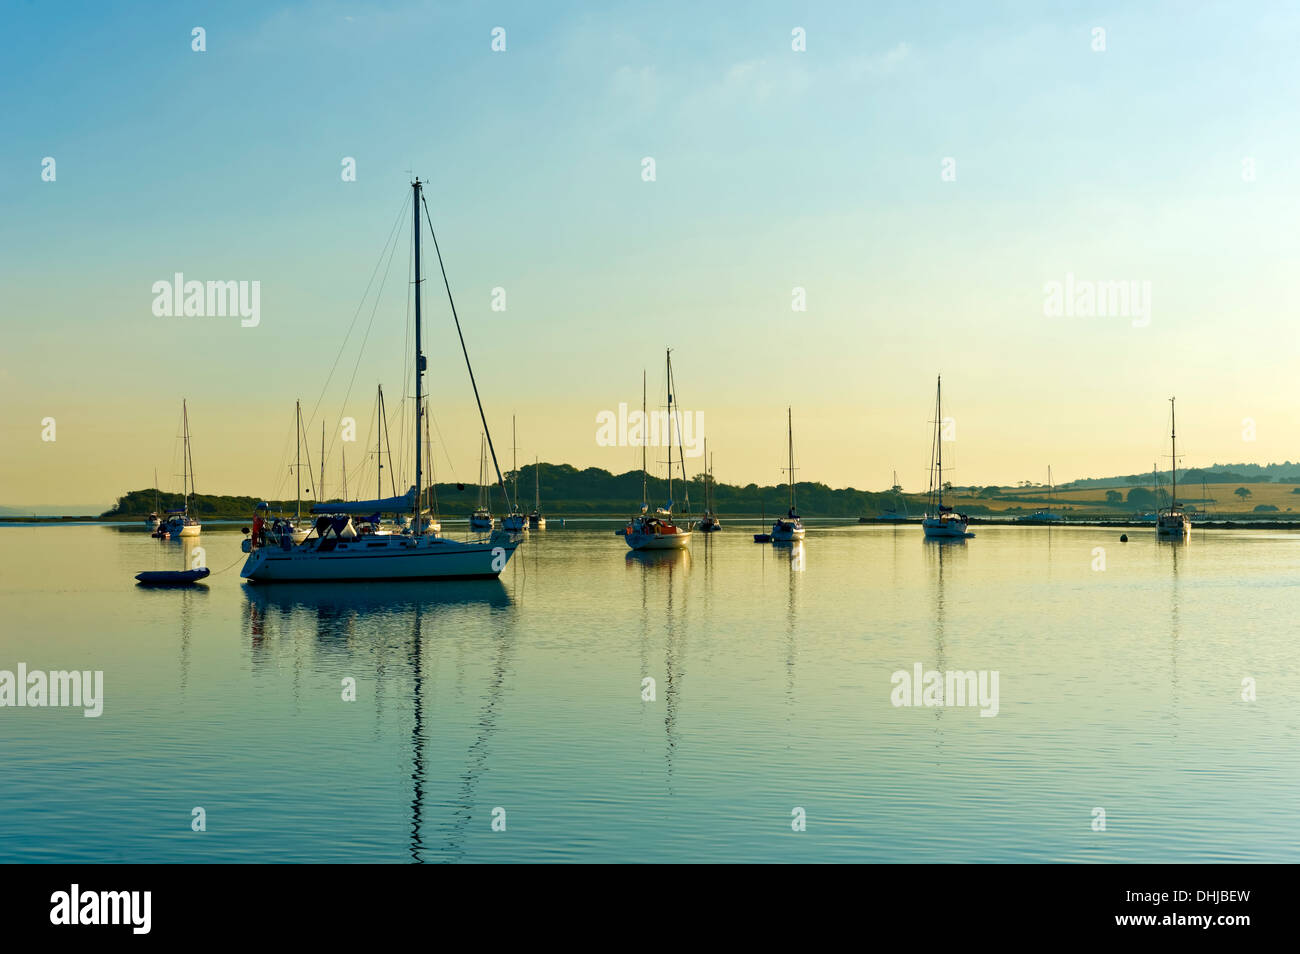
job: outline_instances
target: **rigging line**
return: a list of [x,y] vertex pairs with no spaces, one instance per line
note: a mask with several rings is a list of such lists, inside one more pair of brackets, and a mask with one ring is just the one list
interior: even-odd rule
[[436,418],[430,411],[426,411],[432,421],[435,430],[438,434],[439,438],[439,445],[442,449],[453,478],[453,483],[459,483],[454,467],[454,463],[446,449],[446,442],[441,434],[440,427]]
[[450,305],[468,370],[490,451],[492,455],[493,463],[507,505],[513,510],[517,508],[512,505],[499,465],[468,354],[445,269],[427,205],[427,201],[421,194],[421,201],[424,207],[425,215],[434,244]]
[[[364,352],[382,296],[383,290],[386,284],[398,242],[393,242],[384,274],[376,293],[371,315],[357,352],[357,358],[352,375],[343,401],[340,408],[340,418],[342,417],[354,386]],[[339,435],[335,434],[331,438],[328,452],[332,453]],[[309,423],[314,423],[315,418],[313,410],[313,417]]]
[[313,421],[340,361],[361,312],[372,285],[382,263],[389,244],[394,242],[398,227],[405,211],[405,204],[410,201],[408,197],[403,200],[401,208],[390,231],[389,237],[382,249],[352,320],[319,396],[313,408],[309,421]]

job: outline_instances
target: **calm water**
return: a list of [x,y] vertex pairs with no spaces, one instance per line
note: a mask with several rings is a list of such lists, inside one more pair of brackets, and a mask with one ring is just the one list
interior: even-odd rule
[[[801,553],[754,544],[738,523],[675,559],[630,557],[609,523],[571,525],[532,535],[497,583],[247,587],[238,580],[238,529],[202,535],[213,577],[193,591],[142,591],[131,578],[140,569],[182,567],[184,546],[105,526],[0,527],[0,669],[103,669],[106,705],[98,720],[73,709],[0,708],[0,861],[1084,861],[1299,861],[1300,705],[1295,619],[1300,619],[1300,533],[1197,531],[1187,545],[1156,544],[1149,532],[1082,528],[981,528],[968,544],[924,544],[917,527],[812,526]],[[924,668],[998,671],[1000,713],[891,705],[892,672]],[[1241,701],[1243,677],[1257,680],[1258,702]],[[191,832],[193,807],[206,809],[207,831]],[[807,811],[807,831],[791,831],[793,808]],[[341,701],[344,678],[356,679],[357,702]],[[644,676],[656,680],[656,701],[641,701]],[[1107,831],[1092,831],[1094,807],[1105,808]],[[505,809],[506,831],[491,830],[496,807]],[[1093,570],[1095,546],[1105,547],[1105,571]]]

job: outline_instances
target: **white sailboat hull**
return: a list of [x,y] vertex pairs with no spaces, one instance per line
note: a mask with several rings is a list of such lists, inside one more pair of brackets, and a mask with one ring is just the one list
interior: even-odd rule
[[963,539],[974,535],[968,531],[966,521],[958,518],[937,518],[926,516],[922,523],[924,534],[927,538],[944,539]]
[[179,529],[179,537],[195,537],[201,535],[201,524],[188,524]]
[[803,539],[805,535],[805,530],[801,525],[791,526],[787,524],[778,523],[773,525],[771,533],[771,538],[772,542],[789,542]]
[[288,550],[264,547],[252,552],[241,571],[241,577],[254,582],[275,582],[481,579],[498,577],[519,544],[504,533],[481,543],[464,543],[440,537],[390,536],[386,538],[342,541],[330,550],[322,551],[314,547],[293,547]]
[[1165,537],[1181,537],[1190,533],[1191,526],[1190,521],[1186,516],[1176,517],[1161,516],[1157,522],[1157,535]]
[[683,549],[688,546],[692,532],[682,532],[674,534],[651,534],[635,532],[629,532],[624,535],[625,541],[630,548],[636,550],[672,550]]

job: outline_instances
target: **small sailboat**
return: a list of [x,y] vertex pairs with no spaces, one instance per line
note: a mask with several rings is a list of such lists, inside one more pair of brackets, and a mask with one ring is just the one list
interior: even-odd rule
[[[317,536],[296,546],[282,539],[278,547],[264,542],[255,520],[249,555],[240,573],[244,579],[259,582],[497,579],[519,544],[519,536],[499,532],[482,541],[462,542],[427,533],[414,532],[382,535],[358,535],[351,516],[408,511],[417,527],[424,510],[423,459],[425,399],[422,380],[428,363],[422,347],[421,292],[421,242],[423,201],[421,180],[412,182],[414,281],[413,285],[414,327],[413,371],[415,380],[414,455],[415,485],[401,498],[315,505]],[[472,384],[474,376],[448,284],[448,298]],[[485,440],[490,445],[485,414],[474,385]],[[428,227],[437,247],[431,221]]]
[[975,536],[968,529],[969,519],[967,515],[954,512],[953,507],[943,505],[942,424],[941,377],[937,380],[936,401],[936,412],[928,506],[922,522],[925,539],[964,539]]
[[[897,472],[893,471],[893,481],[890,491],[893,496],[876,517],[874,521],[887,522],[901,522],[910,519],[905,499],[902,494],[902,489],[897,478]],[[872,522],[870,518],[860,518],[860,522]]]
[[532,529],[545,529],[546,525],[546,519],[542,514],[540,510],[540,487],[539,464],[535,456],[535,508],[528,516],[529,527]]
[[487,532],[493,529],[495,522],[494,518],[489,509],[489,488],[487,484],[487,460],[486,437],[481,434],[481,450],[480,473],[478,485],[478,503],[476,508],[469,518],[469,527],[472,532]]
[[[753,534],[753,539],[755,543],[770,543],[772,538],[770,533],[762,532]],[[761,508],[760,526],[766,525],[765,506]]]
[[[518,485],[517,446],[512,446],[512,460],[513,500],[509,511],[502,519],[502,528],[507,531],[516,533],[526,531],[529,526],[528,518],[520,510],[518,504]],[[516,443],[515,419],[512,415],[512,445]]]
[[157,531],[161,525],[161,520],[158,514],[159,502],[157,471],[155,467],[155,506],[144,521],[146,526],[152,531]]
[[709,455],[706,437],[705,442],[705,454],[709,464],[704,474],[705,492],[705,510],[696,528],[702,532],[716,532],[722,529],[720,521],[714,512],[712,466],[712,459]]
[[1029,514],[1018,517],[1017,522],[1034,523],[1038,524],[1064,521],[1064,515],[1053,510],[1051,505],[1053,490],[1052,470],[1049,465],[1048,470],[1047,490],[1048,506],[1034,511]]
[[777,518],[772,527],[770,535],[772,543],[783,543],[803,539],[806,534],[796,507],[795,471],[793,451],[792,420],[792,409],[788,408],[788,465],[785,469],[788,475],[789,507],[786,516]]
[[184,503],[181,509],[168,511],[167,532],[171,539],[199,536],[201,532],[201,521],[189,514],[190,500],[194,492],[193,478],[192,454],[188,421],[187,402],[183,400],[183,446],[182,450]]
[[1171,487],[1170,506],[1159,510],[1156,521],[1157,537],[1161,538],[1182,540],[1190,533],[1191,523],[1177,499],[1177,482],[1176,475],[1177,467],[1175,413],[1175,399],[1171,396]]
[[[672,435],[676,429],[680,441],[680,429],[674,427],[673,404],[673,394],[674,384],[671,366],[671,348],[667,355],[667,380],[669,433],[668,448],[668,499],[665,507],[657,508],[653,514],[649,513],[647,478],[646,447],[649,439],[648,432],[643,436],[643,498],[639,514],[631,519],[621,533],[628,547],[638,551],[661,550],[677,550],[687,548],[693,533],[679,527],[674,523],[672,511],[674,504],[672,489],[673,476]],[[647,421],[646,409],[645,377],[643,371],[643,422]],[[679,456],[681,463],[683,485],[686,481],[684,458]]]

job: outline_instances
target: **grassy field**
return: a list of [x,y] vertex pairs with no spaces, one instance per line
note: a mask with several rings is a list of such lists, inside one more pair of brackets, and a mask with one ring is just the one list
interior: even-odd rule
[[[1290,511],[1300,517],[1300,493],[1293,492],[1300,486],[1294,483],[1240,482],[1202,485],[1198,482],[1179,489],[1179,499],[1185,506],[1208,511],[1213,515],[1254,516],[1281,516]],[[992,513],[1027,512],[1046,506],[1047,498],[1045,489],[1030,488],[1016,491],[1008,490],[996,497],[982,497],[957,490],[950,500],[958,509],[983,505]],[[1052,507],[1068,513],[1129,514],[1136,508],[1126,502],[1117,505],[1106,503],[1106,489],[1057,491],[1052,494]],[[1260,505],[1271,505],[1278,507],[1277,514],[1256,514],[1254,508]],[[1245,487],[1251,494],[1243,500],[1234,493],[1240,487]],[[1128,488],[1112,488],[1127,496]]]

